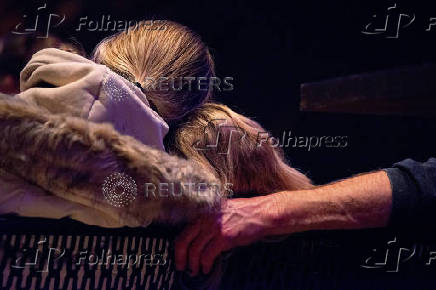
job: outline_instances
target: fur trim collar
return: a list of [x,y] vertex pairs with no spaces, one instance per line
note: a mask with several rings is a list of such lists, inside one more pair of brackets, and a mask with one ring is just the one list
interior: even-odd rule
[[[53,114],[44,109],[15,98],[0,98],[0,168],[42,188],[52,194],[67,200],[100,210],[129,224],[133,221],[139,225],[147,225],[152,222],[158,222],[175,224],[187,221],[195,217],[201,212],[218,209],[221,198],[219,182],[215,177],[194,164],[143,144],[131,137],[119,134],[111,125],[94,123],[83,119],[59,114]],[[107,177],[115,178],[129,177],[136,184],[137,194],[134,200],[125,206],[115,207],[106,200],[102,187],[111,185]],[[156,190],[150,190],[154,185]]]

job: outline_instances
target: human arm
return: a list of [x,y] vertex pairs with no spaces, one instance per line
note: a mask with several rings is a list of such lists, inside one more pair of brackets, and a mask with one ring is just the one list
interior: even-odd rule
[[222,252],[233,248],[251,243],[271,235],[279,235],[311,230],[336,229],[352,229],[372,227],[379,227],[387,225],[391,211],[392,193],[390,182],[386,172],[380,171],[362,175],[310,190],[296,191],[285,191],[259,197],[229,200],[224,206],[221,214],[204,216],[187,227],[178,238],[176,242],[176,265],[178,270],[183,270],[188,266],[192,275],[196,275],[201,268],[205,274],[209,272],[216,257]]

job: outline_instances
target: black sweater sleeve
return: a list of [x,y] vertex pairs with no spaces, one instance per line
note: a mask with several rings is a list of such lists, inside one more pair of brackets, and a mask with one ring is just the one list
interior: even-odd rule
[[392,188],[392,210],[390,220],[390,225],[396,227],[401,228],[410,226],[424,228],[430,225],[435,229],[436,221],[436,158],[431,158],[426,162],[421,163],[410,159],[407,159],[394,164],[392,168],[384,169],[390,180]]

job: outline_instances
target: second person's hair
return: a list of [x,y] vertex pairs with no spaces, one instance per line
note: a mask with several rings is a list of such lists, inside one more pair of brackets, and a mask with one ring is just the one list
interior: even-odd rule
[[268,133],[258,123],[232,110],[224,105],[212,103],[206,103],[191,113],[181,125],[172,132],[167,145],[169,152],[196,162],[212,173],[224,184],[231,184],[231,189],[236,193],[260,195],[286,190],[298,190],[313,188],[310,179],[296,169],[291,167],[286,163],[282,150],[273,144],[269,138],[267,142],[259,142],[260,133]]

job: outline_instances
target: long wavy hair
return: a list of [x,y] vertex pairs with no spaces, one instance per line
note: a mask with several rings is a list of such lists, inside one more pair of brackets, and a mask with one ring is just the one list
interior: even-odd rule
[[168,138],[167,147],[170,153],[195,161],[208,171],[213,173],[224,184],[229,184],[233,192],[238,194],[242,193],[256,195],[261,195],[284,190],[294,190],[307,189],[313,187],[310,179],[296,169],[288,165],[281,149],[273,144],[271,139],[260,141],[260,135],[268,132],[260,124],[244,116],[233,111],[227,106],[214,103],[207,103],[194,110],[184,121]]

